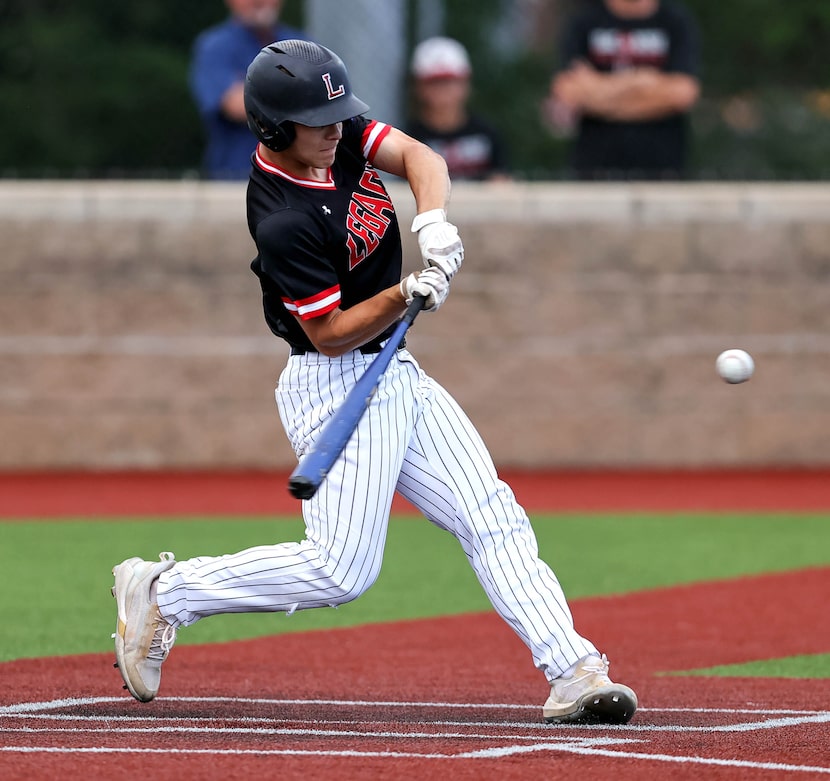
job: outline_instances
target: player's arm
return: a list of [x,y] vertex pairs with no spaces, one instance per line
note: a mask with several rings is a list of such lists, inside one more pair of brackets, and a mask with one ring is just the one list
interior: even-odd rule
[[428,146],[395,128],[391,128],[381,143],[372,160],[373,166],[407,180],[414,196],[418,213],[426,212],[435,209],[446,209],[450,195],[451,185],[445,160]]
[[[319,236],[312,221],[299,212],[284,208],[259,224],[257,234],[260,273],[271,277],[282,290],[283,305],[294,317],[317,351],[332,358],[356,349],[383,333],[403,315],[414,293],[426,297],[425,311],[436,310],[447,296],[449,283],[441,271],[415,279],[413,275],[346,309],[341,309],[340,289],[329,263],[325,259]],[[305,296],[297,297],[297,290],[305,291]],[[293,296],[287,292],[288,288],[294,290]]]
[[336,308],[320,316],[299,321],[301,326],[318,351],[333,358],[359,347],[378,336],[400,318],[416,294],[425,298],[424,311],[436,311],[446,298],[449,291],[449,280],[439,268],[429,268],[409,275],[398,285],[392,286],[346,310]]
[[456,227],[447,221],[446,208],[449,200],[451,185],[445,160],[428,146],[397,129],[391,128],[374,154],[371,162],[377,167],[407,180],[415,198],[417,212],[411,227],[412,232],[418,234],[418,242],[425,268],[438,267],[450,281],[462,266],[464,250]]
[[455,227],[446,222],[446,208],[450,191],[450,182],[445,161],[429,147],[394,128],[390,129],[372,156],[372,164],[379,169],[407,179],[414,195],[419,215],[426,215],[428,222],[419,228],[419,243],[423,232],[427,236],[446,232],[448,225],[450,243],[459,245],[448,273],[442,270],[444,280],[430,274],[423,277],[420,290],[412,274],[399,285],[395,285],[345,310],[336,307],[318,316],[299,320],[301,326],[316,349],[323,354],[334,357],[355,349],[378,336],[401,317],[413,293],[425,294],[428,299],[426,310],[436,310],[447,296],[449,279],[460,265],[463,252]]
[[445,160],[427,146],[395,128],[391,128],[373,154],[371,162],[377,168],[407,180],[414,195],[418,213],[423,224],[418,228],[419,242],[431,236],[430,245],[457,245],[452,262],[447,268],[441,268],[448,263],[444,258],[434,263],[427,263],[425,255],[425,266],[439,266],[442,274],[436,275],[428,269],[418,280],[416,275],[410,275],[399,285],[393,286],[346,310],[336,308],[323,315],[300,322],[308,337],[322,354],[336,356],[357,348],[379,335],[400,318],[413,294],[425,295],[428,300],[424,311],[435,311],[446,298],[450,279],[461,264],[463,250],[455,227],[446,222],[446,209],[450,192],[450,182]]
[[312,343],[319,352],[331,357],[335,357],[356,349],[375,338],[400,318],[406,309],[406,303],[399,286],[395,285],[345,310],[338,307],[322,315],[307,319],[299,319],[299,323]]

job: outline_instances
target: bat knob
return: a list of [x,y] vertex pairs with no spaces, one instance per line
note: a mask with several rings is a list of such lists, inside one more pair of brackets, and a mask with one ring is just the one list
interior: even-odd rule
[[288,485],[290,494],[298,499],[309,499],[315,494],[317,486],[315,486],[311,479],[305,476],[300,475],[290,477]]

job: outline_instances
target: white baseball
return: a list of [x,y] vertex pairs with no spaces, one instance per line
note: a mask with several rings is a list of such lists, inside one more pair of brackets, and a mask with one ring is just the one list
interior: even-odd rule
[[750,354],[741,349],[728,349],[721,353],[716,360],[716,368],[718,373],[722,379],[731,384],[736,384],[744,382],[750,379],[754,371],[754,361]]

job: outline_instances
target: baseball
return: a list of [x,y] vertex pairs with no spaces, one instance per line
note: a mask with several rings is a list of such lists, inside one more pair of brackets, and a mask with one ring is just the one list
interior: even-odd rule
[[752,357],[746,351],[739,349],[728,349],[721,353],[716,360],[716,368],[718,373],[722,379],[731,384],[736,384],[744,382],[750,379],[754,371],[754,362]]

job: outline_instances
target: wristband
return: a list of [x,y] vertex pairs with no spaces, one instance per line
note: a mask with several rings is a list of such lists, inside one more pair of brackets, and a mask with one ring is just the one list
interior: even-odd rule
[[417,214],[414,219],[411,226],[411,232],[416,233],[425,226],[429,224],[447,221],[447,215],[445,209],[433,209],[431,210]]

